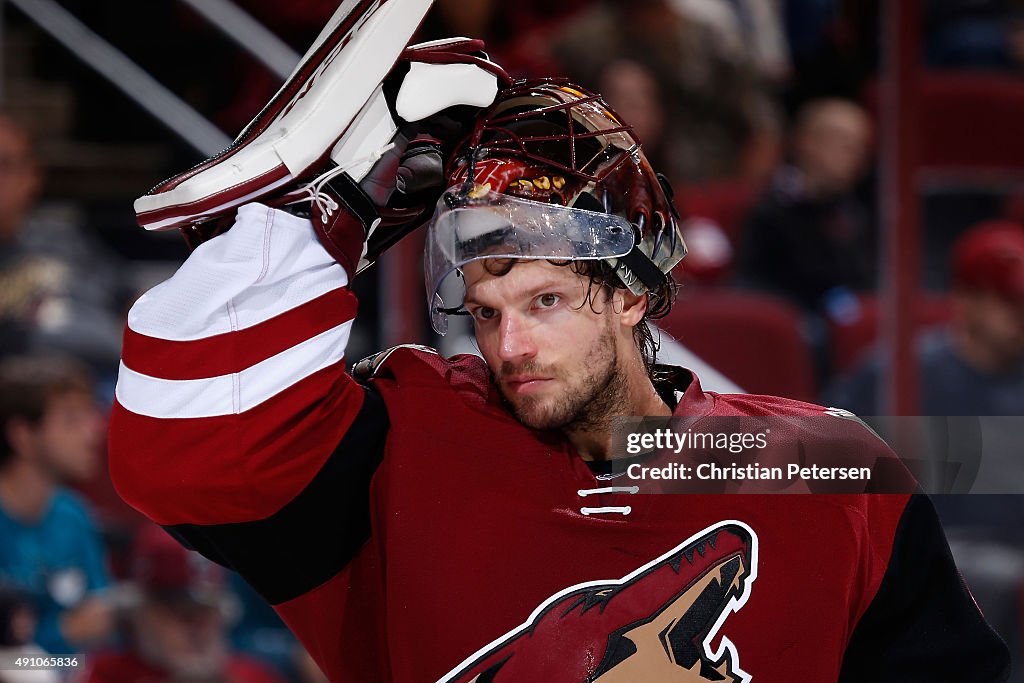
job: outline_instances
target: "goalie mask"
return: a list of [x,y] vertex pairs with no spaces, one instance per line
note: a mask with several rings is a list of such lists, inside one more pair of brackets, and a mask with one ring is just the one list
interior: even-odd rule
[[597,95],[563,82],[547,80],[519,83],[499,93],[497,102],[479,118],[471,135],[454,153],[446,168],[449,188],[438,202],[428,229],[424,268],[432,326],[441,335],[447,332],[447,315],[461,312],[464,287],[449,276],[470,262],[488,258],[540,259],[557,261],[606,260],[621,283],[636,295],[658,290],[686,252],[667,183],[653,171],[631,129]]

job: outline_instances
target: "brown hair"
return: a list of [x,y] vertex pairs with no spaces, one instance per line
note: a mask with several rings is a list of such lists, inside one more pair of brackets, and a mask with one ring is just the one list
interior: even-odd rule
[[[660,346],[647,322],[662,318],[670,312],[674,303],[678,286],[670,274],[666,274],[664,282],[657,289],[647,292],[648,308],[643,318],[633,329],[634,341],[641,354],[647,374],[653,383],[658,379],[656,369],[657,352]],[[583,305],[589,304],[594,311],[594,289],[603,290],[610,297],[616,289],[628,290],[617,274],[618,268],[603,260],[581,260],[577,261],[557,260],[549,260],[553,265],[570,268],[574,273],[588,279],[587,293]],[[508,274],[519,260],[513,259],[497,258],[484,260],[483,265],[489,274],[500,277]]]
[[34,425],[43,419],[50,401],[55,396],[78,392],[91,394],[93,387],[92,376],[87,368],[74,359],[60,356],[33,355],[29,356],[11,356],[0,362],[0,467],[7,463],[12,454],[12,448],[7,439],[7,426],[12,419],[21,419]]

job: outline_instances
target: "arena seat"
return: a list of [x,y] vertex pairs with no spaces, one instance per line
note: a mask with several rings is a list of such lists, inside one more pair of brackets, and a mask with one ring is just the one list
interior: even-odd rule
[[[918,126],[919,156],[916,166],[925,173],[924,185],[935,179],[943,181],[950,175],[962,181],[978,180],[976,173],[1000,175],[1024,173],[1024,136],[1020,136],[1020,125],[1024,118],[1024,80],[1010,75],[972,71],[933,70],[925,72],[921,80],[919,109],[922,114]],[[878,83],[869,84],[864,92],[865,105],[877,116],[879,109]]]
[[721,227],[734,246],[738,244],[743,226],[748,214],[757,198],[759,190],[757,184],[737,179],[689,186],[683,185],[678,188],[675,199],[677,206],[684,218],[698,217],[712,220]]
[[769,295],[733,290],[704,290],[691,297],[681,295],[669,316],[657,321],[658,326],[722,373],[750,393],[778,395],[812,402],[816,395],[816,379],[809,346],[802,332],[801,317],[797,309],[784,300]]
[[1024,118],[1024,81],[1016,77],[970,72],[933,72],[925,78],[922,85],[922,112],[928,112],[920,121],[921,158],[920,165],[926,168],[935,166],[980,168],[1024,171],[1024,138],[1020,134],[1020,126]]
[[690,186],[683,185],[677,193],[675,200],[683,218],[682,229],[689,251],[687,258],[677,274],[680,280],[702,286],[719,286],[726,280],[733,270],[740,240],[747,217],[758,195],[757,185],[741,180],[726,180],[717,182]]

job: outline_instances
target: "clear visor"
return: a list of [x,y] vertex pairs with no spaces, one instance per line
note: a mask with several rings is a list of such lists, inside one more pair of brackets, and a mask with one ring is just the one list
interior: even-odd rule
[[634,243],[632,225],[619,216],[527,200],[492,191],[486,186],[477,185],[467,192],[461,187],[450,188],[440,199],[428,228],[424,267],[428,302],[433,329],[442,335],[447,333],[447,315],[461,308],[466,293],[462,278],[448,278],[452,274],[470,262],[491,258],[576,261],[617,258],[628,254]]

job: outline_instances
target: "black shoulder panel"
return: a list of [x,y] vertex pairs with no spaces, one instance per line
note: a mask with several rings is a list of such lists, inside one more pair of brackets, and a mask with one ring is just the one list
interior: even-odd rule
[[839,683],[994,683],[1006,681],[1009,675],[1009,654],[1005,645],[985,621],[957,570],[931,501],[924,495],[918,494],[911,497],[897,527],[892,555],[878,592],[855,629],[844,657]]
[[389,423],[383,400],[372,389],[365,389],[365,400],[357,418],[337,448],[306,488],[276,513],[262,520],[218,525],[177,525],[166,528],[175,537],[212,560],[238,572],[271,604],[278,604],[300,596],[330,579],[346,566],[370,537],[369,483],[382,459]]

